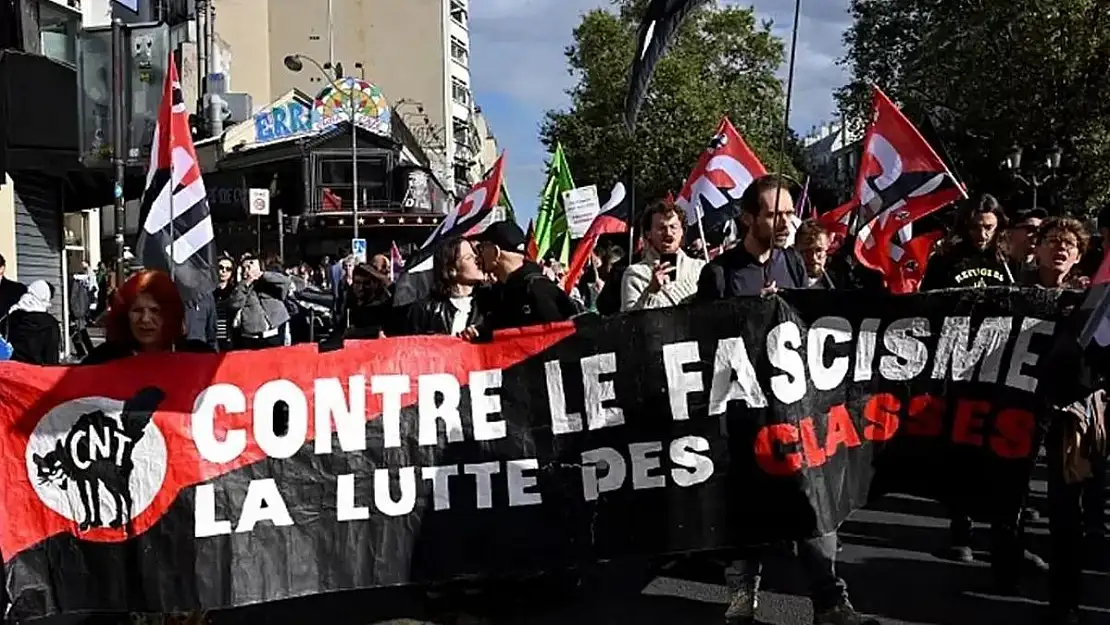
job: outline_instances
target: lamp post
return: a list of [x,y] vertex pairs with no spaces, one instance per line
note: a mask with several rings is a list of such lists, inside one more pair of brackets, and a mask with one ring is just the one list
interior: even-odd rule
[[[359,190],[357,144],[357,127],[355,122],[356,110],[355,95],[353,86],[348,90],[349,120],[351,131],[352,194],[352,207],[353,239],[359,239]],[[329,83],[334,83],[333,79],[323,65],[310,56],[299,54],[285,56],[283,63],[290,71],[299,72],[303,69],[305,60],[316,67]],[[336,75],[335,80],[341,78],[340,64],[335,63]],[[362,65],[356,63],[356,67]],[[329,66],[333,63],[329,62]]]
[[[1033,197],[1032,208],[1038,208],[1038,196],[1039,188],[1055,177],[1057,171],[1061,165],[1062,155],[1062,149],[1058,146],[1053,146],[1045,156],[1043,161],[1034,164],[1034,168],[1027,178],[1020,173],[1024,149],[1015,145],[1008,154],[1003,164],[1013,177],[1032,189]],[[1035,168],[1042,166],[1048,173],[1042,177],[1039,177]]]

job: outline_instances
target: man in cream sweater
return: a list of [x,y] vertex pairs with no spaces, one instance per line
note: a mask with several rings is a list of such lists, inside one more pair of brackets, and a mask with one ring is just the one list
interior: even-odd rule
[[649,206],[644,213],[641,226],[646,242],[643,261],[630,266],[623,275],[621,285],[622,311],[660,308],[678,305],[692,300],[697,291],[698,279],[705,264],[704,260],[690,257],[682,251],[685,224],[683,211],[672,203],[661,201]]

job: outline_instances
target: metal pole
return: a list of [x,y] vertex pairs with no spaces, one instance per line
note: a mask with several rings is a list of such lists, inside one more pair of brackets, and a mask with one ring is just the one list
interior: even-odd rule
[[117,288],[121,287],[125,279],[124,240],[124,225],[126,219],[124,193],[125,172],[124,157],[125,153],[124,110],[124,33],[122,20],[115,18],[112,24],[111,46],[112,50],[112,92],[111,99],[112,121],[113,161],[115,169],[114,202],[114,234],[117,250]]
[[359,238],[359,190],[358,169],[357,146],[357,127],[355,118],[356,114],[355,95],[355,87],[353,79],[349,85],[348,95],[350,107],[351,142],[352,162],[353,215],[352,215],[354,239]]
[[282,209],[278,208],[276,212],[278,225],[278,253],[280,258],[286,259],[285,248],[284,225],[284,214]]
[[[198,98],[202,103],[205,96],[208,71],[208,57],[206,33],[207,23],[207,0],[199,0],[196,4],[197,56],[198,64]],[[204,115],[203,104],[198,102],[197,109],[198,116]]]
[[335,67],[334,34],[333,9],[333,0],[328,0],[327,5],[328,35],[328,44],[329,48],[328,57],[328,61],[331,67]]

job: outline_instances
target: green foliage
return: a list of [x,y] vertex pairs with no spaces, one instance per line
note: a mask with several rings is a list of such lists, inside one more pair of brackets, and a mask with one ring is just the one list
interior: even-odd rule
[[[874,81],[920,125],[925,114],[931,115],[958,171],[971,189],[1015,197],[1022,186],[1010,179],[1000,166],[1011,146],[1036,147],[1042,156],[1055,144],[1064,150],[1061,173],[1041,191],[1054,197],[1059,208],[1078,214],[1100,207],[1110,195],[1110,18],[1104,0],[1008,0],[1004,2],[987,0],[852,0],[851,9],[856,21],[845,37],[847,48],[845,62],[854,79],[837,97],[854,119],[864,119],[869,104],[868,85]],[[1039,154],[1026,151],[1026,162]],[[1022,203],[1028,207],[1028,194],[1023,194]]]
[[790,134],[786,159],[779,158],[785,86],[774,74],[785,58],[783,42],[770,33],[770,23],[758,24],[751,9],[710,5],[690,15],[656,70],[639,117],[635,136],[630,136],[623,122],[624,101],[636,42],[636,31],[647,0],[613,0],[615,11],[595,10],[584,15],[566,52],[570,72],[578,81],[569,91],[571,103],[567,110],[549,111],[541,127],[541,139],[551,152],[558,141],[563,143],[571,169],[580,184],[597,184],[603,197],[609,187],[634,167],[637,206],[679,191],[699,155],[703,152],[723,115],[727,116],[770,171],[778,169],[781,160],[784,173],[797,175],[793,165],[796,140]]

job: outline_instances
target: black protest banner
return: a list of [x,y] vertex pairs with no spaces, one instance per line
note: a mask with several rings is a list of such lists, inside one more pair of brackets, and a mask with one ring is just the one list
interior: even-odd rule
[[[159,612],[220,608],[339,590],[447,580],[464,575],[517,575],[615,558],[720,549],[830,531],[879,489],[963,500],[984,517],[1017,513],[1038,443],[1036,400],[1056,325],[1074,297],[1046,291],[996,290],[894,297],[879,293],[808,292],[665,310],[506,333],[489,344],[473,345],[451,338],[387,339],[320,354],[314,346],[214,355],[143,356],[97,367],[37,368],[7,362],[0,371],[0,460],[7,478],[0,508],[0,542],[13,618],[91,610]],[[285,404],[288,421],[275,420],[275,406]]]

